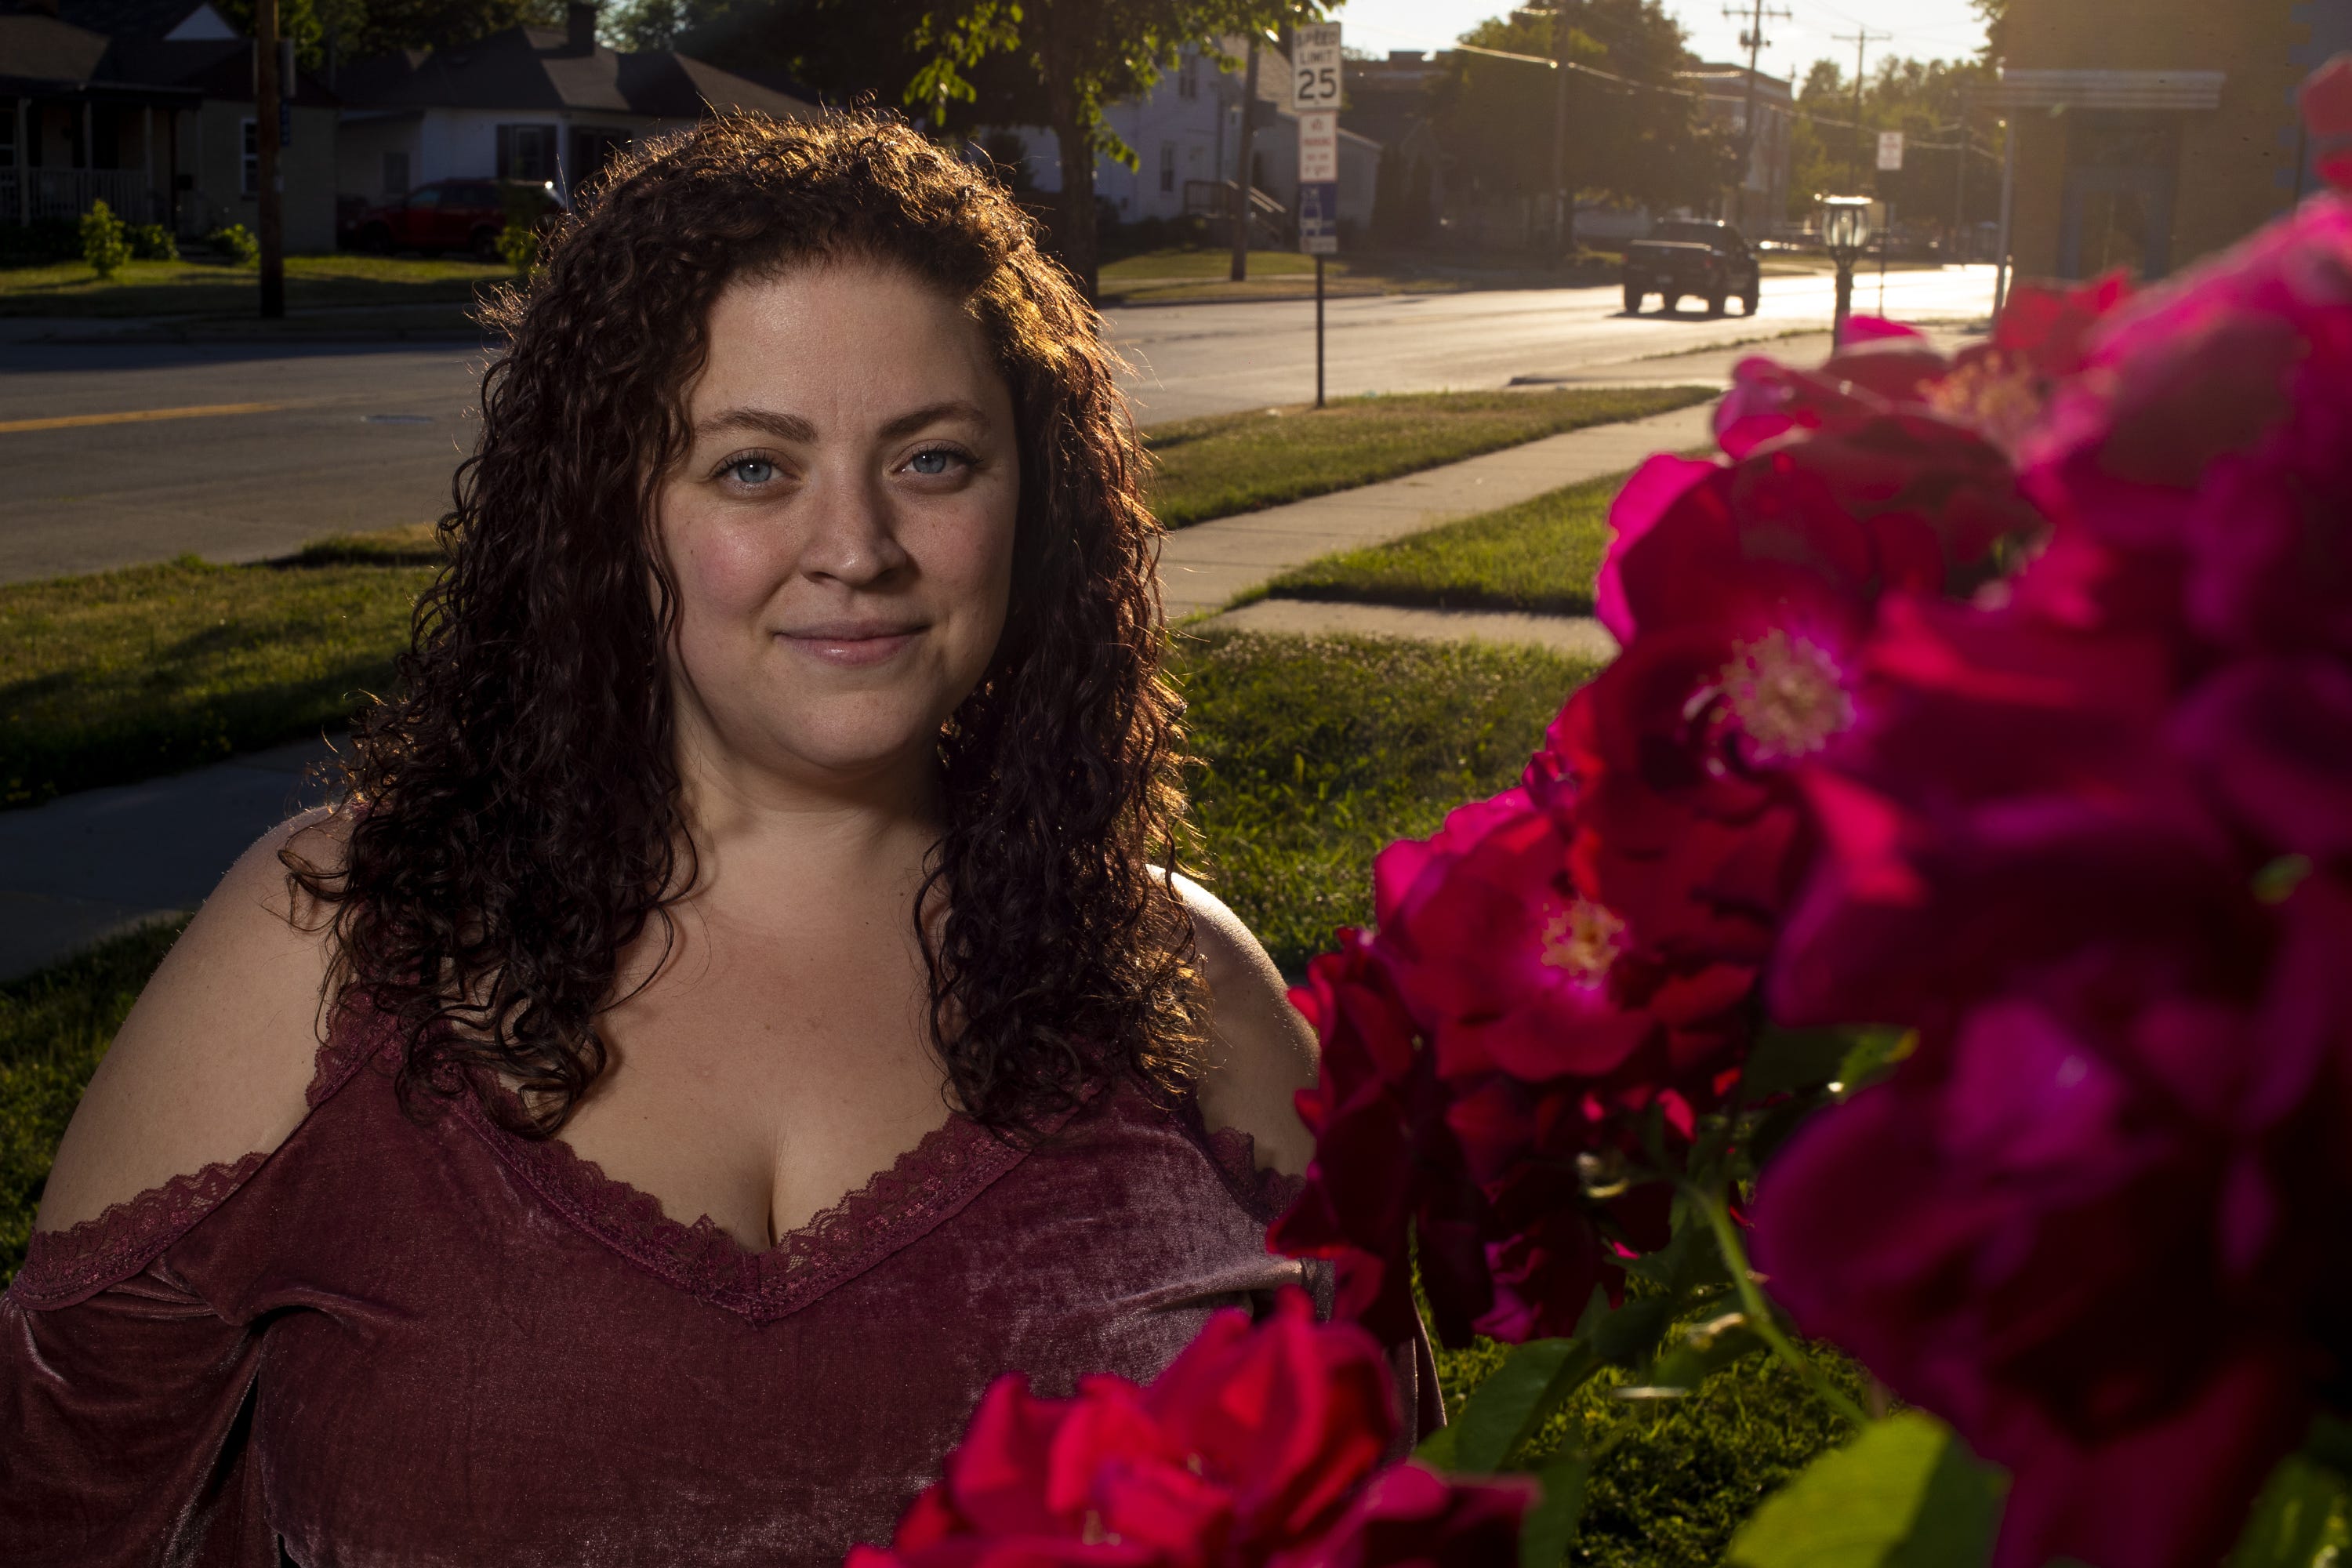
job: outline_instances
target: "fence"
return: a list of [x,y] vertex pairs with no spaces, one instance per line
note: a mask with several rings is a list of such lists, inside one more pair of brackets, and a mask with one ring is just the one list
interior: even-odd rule
[[89,210],[94,202],[101,199],[124,221],[133,223],[168,222],[169,204],[163,194],[149,188],[146,174],[139,170],[23,169],[0,167],[0,223],[15,223],[23,218],[74,218]]

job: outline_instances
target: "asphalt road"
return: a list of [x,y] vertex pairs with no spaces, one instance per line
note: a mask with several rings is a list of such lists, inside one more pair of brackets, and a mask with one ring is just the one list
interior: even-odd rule
[[[269,558],[322,536],[425,521],[447,509],[453,468],[472,443],[472,409],[484,352],[460,345],[284,345],[0,342],[0,583],[158,561],[192,552],[219,562]],[[1333,300],[1327,307],[1327,375],[1332,395],[1549,383],[1709,379],[1721,374],[1721,356],[1678,364],[1674,355],[1827,323],[1832,301],[1828,278],[1767,279],[1759,320],[1623,315],[1615,289],[1480,292]],[[1287,302],[1133,308],[1110,313],[1117,340],[1136,368],[1129,383],[1143,424],[1307,401],[1315,394],[1312,305]],[[1990,268],[1891,274],[1887,312],[1908,320],[1963,321],[1990,310]],[[1876,306],[1875,279],[1858,289],[1858,309]]]

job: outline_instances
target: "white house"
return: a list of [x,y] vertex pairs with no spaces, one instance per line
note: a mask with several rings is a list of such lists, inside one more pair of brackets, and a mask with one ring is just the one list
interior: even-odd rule
[[403,195],[416,185],[441,179],[493,177],[553,181],[568,194],[596,172],[615,150],[645,135],[691,125],[705,113],[759,110],[779,119],[812,119],[824,112],[814,102],[778,88],[671,51],[618,52],[596,41],[596,6],[574,2],[563,30],[517,26],[449,50],[404,51],[356,63],[340,72],[333,86],[344,107],[337,141],[337,188],[343,201],[376,202]]
[[[1224,210],[1223,184],[1233,179],[1244,78],[1240,69],[1224,70],[1197,46],[1187,46],[1176,68],[1160,79],[1147,94],[1113,104],[1105,112],[1106,124],[1139,156],[1133,170],[1105,156],[1096,170],[1097,194],[1114,206],[1123,223]],[[1268,101],[1258,103],[1252,138],[1253,184],[1293,213],[1297,207],[1297,132],[1296,116]],[[1360,231],[1370,222],[1381,144],[1348,130],[1344,114],[1340,125],[1340,219]],[[1040,191],[1060,190],[1059,150],[1049,130],[1022,128],[1030,177]],[[1263,100],[1282,67],[1270,49],[1261,68]]]

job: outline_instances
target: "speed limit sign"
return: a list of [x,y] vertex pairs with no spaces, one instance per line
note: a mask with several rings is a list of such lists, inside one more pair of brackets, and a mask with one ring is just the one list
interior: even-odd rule
[[1297,26],[1294,36],[1294,108],[1301,113],[1320,110],[1336,110],[1340,107],[1342,95],[1341,29],[1339,24],[1318,24]]

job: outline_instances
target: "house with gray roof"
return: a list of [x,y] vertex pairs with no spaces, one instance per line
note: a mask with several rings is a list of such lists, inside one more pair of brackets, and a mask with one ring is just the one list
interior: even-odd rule
[[515,26],[455,48],[404,51],[343,67],[334,83],[343,107],[336,150],[336,184],[346,205],[396,199],[416,185],[449,178],[551,181],[568,195],[596,173],[617,149],[650,134],[689,126],[705,114],[758,110],[780,119],[810,119],[823,113],[813,94],[786,82],[733,72],[672,51],[619,52],[597,41],[595,5],[570,5],[563,30]]

